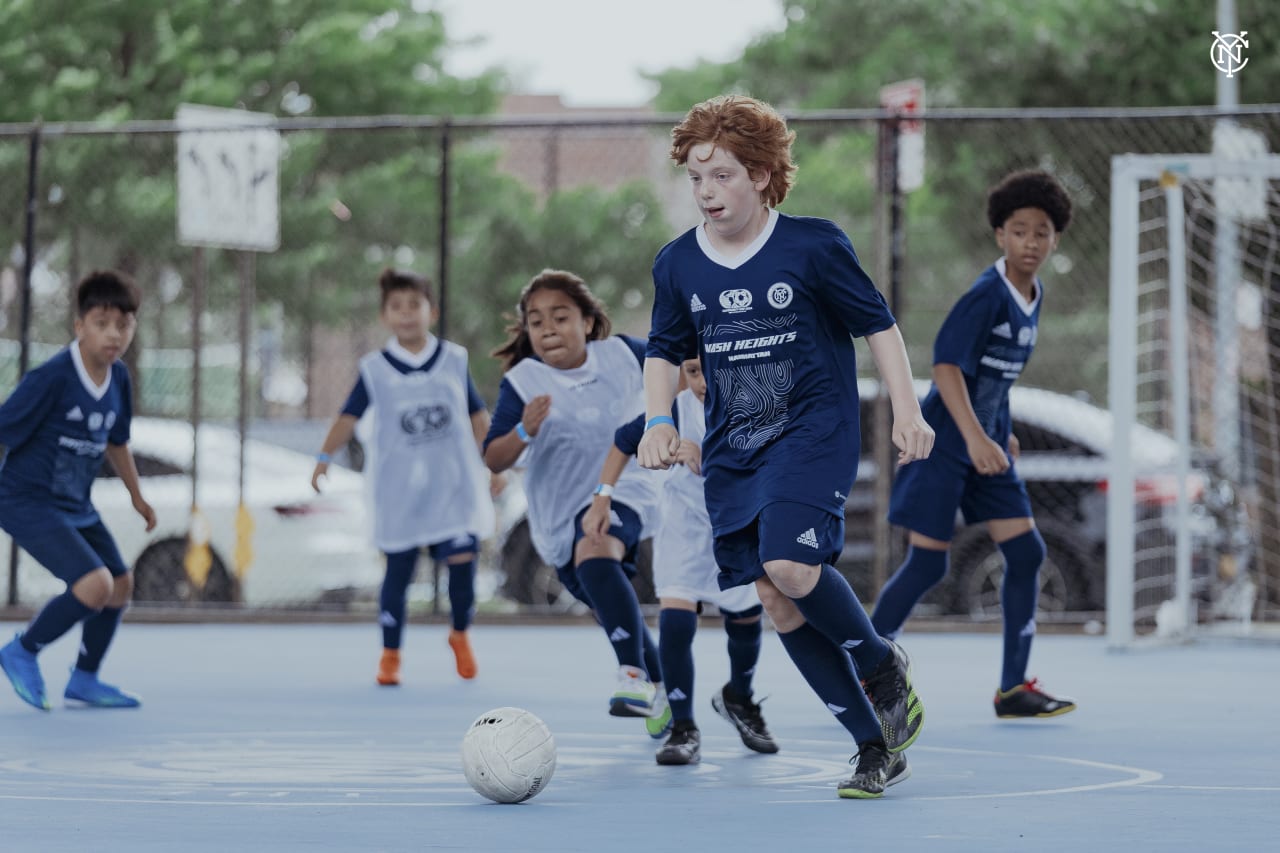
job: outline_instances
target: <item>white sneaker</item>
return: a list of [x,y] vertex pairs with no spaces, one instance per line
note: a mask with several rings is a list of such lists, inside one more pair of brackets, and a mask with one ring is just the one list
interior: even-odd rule
[[612,716],[637,717],[650,717],[654,712],[656,693],[654,685],[649,681],[645,672],[637,667],[623,665],[619,668],[617,688],[611,698],[609,712]]
[[671,731],[672,725],[672,713],[665,688],[661,682],[654,682],[655,696],[650,714],[645,721],[646,729],[650,737],[656,739],[661,739]]

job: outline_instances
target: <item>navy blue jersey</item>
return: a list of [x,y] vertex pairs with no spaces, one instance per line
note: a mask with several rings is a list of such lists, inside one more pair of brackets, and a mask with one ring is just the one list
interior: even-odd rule
[[[1028,304],[1003,275],[1004,258],[985,270],[954,306],[936,336],[933,363],[956,365],[963,372],[972,406],[985,433],[1002,447],[1006,447],[1010,433],[1009,391],[1022,372],[1034,349],[1043,290],[1037,279],[1035,299]],[[921,406],[923,414],[936,433],[935,450],[968,458],[964,439],[934,385]]]
[[745,527],[768,504],[781,501],[809,504],[842,516],[846,497],[855,477],[859,451],[859,411],[853,338],[887,330],[895,321],[884,300],[862,268],[847,236],[831,221],[773,213],[764,232],[738,259],[727,261],[715,251],[699,225],[661,249],[653,266],[655,297],[647,356],[675,363],[698,355],[707,381],[705,407],[707,428],[702,455],[708,507],[716,536]]
[[0,466],[0,501],[33,503],[54,508],[71,516],[76,524],[90,524],[98,519],[90,500],[91,485],[99,470],[108,444],[123,445],[129,441],[132,412],[132,390],[128,371],[121,362],[115,361],[103,386],[95,386],[79,360],[78,344],[73,344],[27,374],[0,407],[0,443],[6,450]]

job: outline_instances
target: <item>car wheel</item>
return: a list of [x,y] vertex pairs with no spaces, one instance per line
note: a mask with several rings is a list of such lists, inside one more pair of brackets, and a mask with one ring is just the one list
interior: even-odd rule
[[[952,612],[969,615],[976,619],[998,619],[1002,616],[1001,593],[1005,565],[1003,555],[987,534],[984,527],[971,526],[960,533],[952,543],[950,588],[952,599]],[[1088,563],[1068,539],[1050,528],[1042,528],[1041,534],[1046,544],[1047,556],[1038,573],[1039,591],[1037,610],[1042,613],[1064,613],[1091,609],[1092,583],[1087,569]]]
[[174,537],[158,541],[148,546],[138,558],[133,569],[134,577],[133,601],[141,603],[161,603],[170,604],[204,602],[230,603],[240,600],[239,582],[227,569],[223,561],[216,551],[211,552],[212,562],[203,588],[197,588],[188,577],[184,565],[187,543],[185,538]]
[[562,585],[554,569],[541,560],[533,545],[527,518],[512,527],[500,550],[500,565],[504,578],[501,587],[502,595],[519,604],[545,608],[560,612],[569,611],[579,603]]

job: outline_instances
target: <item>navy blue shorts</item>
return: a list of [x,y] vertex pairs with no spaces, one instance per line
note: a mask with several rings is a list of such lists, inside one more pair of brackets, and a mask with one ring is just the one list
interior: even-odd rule
[[765,506],[751,524],[714,539],[714,554],[720,569],[717,581],[721,589],[744,585],[764,576],[763,562],[776,560],[787,560],[807,565],[833,564],[838,558],[844,545],[844,519],[821,508],[793,502],[775,502]]
[[1013,464],[1001,475],[981,476],[967,459],[935,451],[926,459],[912,462],[899,468],[892,489],[889,517],[891,523],[940,541],[950,541],[955,533],[957,509],[961,512],[965,523],[970,524],[996,519],[1031,518],[1032,514],[1028,493]]
[[[637,513],[627,505],[614,501],[611,505],[611,516],[608,534],[621,541],[624,547],[622,567],[628,577],[633,577],[637,571],[635,563],[636,553],[643,530],[643,524]],[[563,586],[576,598],[589,606],[593,606],[579,581],[573,559],[568,563],[555,569]],[[582,527],[582,519],[589,507],[584,507],[575,517],[574,547],[585,536]]]
[[76,526],[65,515],[51,508],[43,508],[37,513],[5,507],[0,512],[0,524],[23,550],[57,577],[72,586],[81,578],[99,568],[106,567],[115,578],[126,574],[129,570],[113,538],[101,520],[82,526]]
[[459,554],[479,555],[479,541],[478,536],[471,534],[465,534],[445,541],[432,544],[428,546],[428,552],[431,558],[439,562],[447,561],[449,557]]

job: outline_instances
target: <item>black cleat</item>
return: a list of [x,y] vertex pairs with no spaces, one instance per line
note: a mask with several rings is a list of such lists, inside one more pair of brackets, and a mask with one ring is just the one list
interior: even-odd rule
[[921,730],[924,718],[923,706],[912,685],[910,674],[910,661],[905,651],[894,641],[885,639],[891,650],[872,675],[862,681],[862,685],[878,717],[886,746],[889,752],[896,753],[906,749],[915,742]]
[[1001,718],[1041,718],[1057,716],[1076,710],[1077,706],[1074,700],[1054,697],[1041,690],[1036,679],[1032,679],[1007,691],[997,691],[994,700],[995,714]]
[[889,770],[894,757],[887,749],[883,741],[877,740],[860,745],[858,752],[849,762],[855,766],[854,775],[838,784],[837,791],[839,797],[856,799],[881,798],[888,784]]
[[769,754],[777,753],[779,749],[762,717],[760,705],[752,701],[750,697],[742,697],[735,693],[727,683],[711,700],[713,709],[732,724],[737,730],[744,744],[753,751]]
[[891,754],[889,763],[886,772],[885,789],[906,780],[911,776],[911,770],[905,752]]
[[666,741],[656,752],[656,760],[659,765],[674,766],[696,764],[700,762],[700,732],[693,720],[678,720],[673,723],[670,735]]

